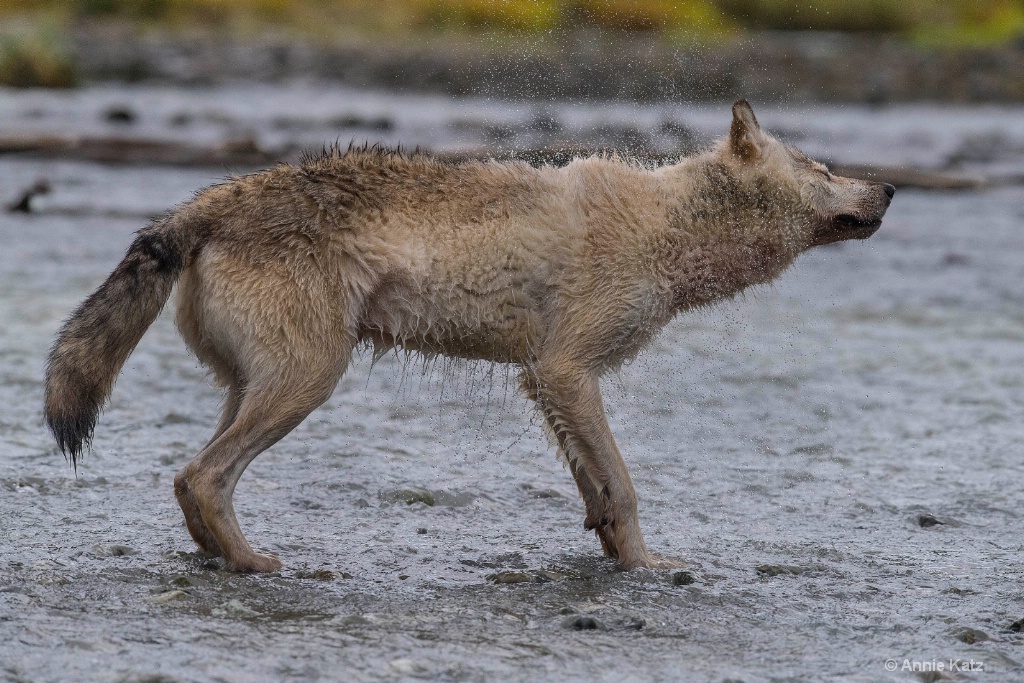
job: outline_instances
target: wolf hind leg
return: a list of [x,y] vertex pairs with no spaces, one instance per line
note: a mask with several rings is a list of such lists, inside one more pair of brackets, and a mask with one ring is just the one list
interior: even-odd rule
[[[223,554],[215,537],[203,521],[198,501],[188,482],[188,467],[184,467],[174,478],[174,487],[175,496],[184,515],[187,529],[199,548],[210,555],[217,556]],[[206,448],[219,438],[236,419],[241,404],[243,393],[243,383],[238,377],[233,377],[227,382],[228,388],[220,420],[214,434],[207,443]]]
[[274,571],[282,566],[277,558],[256,553],[245,539],[234,512],[232,497],[236,485],[243,472],[255,457],[282,438],[329,397],[347,363],[347,352],[344,361],[327,369],[303,367],[282,368],[274,379],[250,383],[244,390],[235,418],[179,475],[198,507],[205,530],[209,532],[225,560],[227,569],[242,572]]

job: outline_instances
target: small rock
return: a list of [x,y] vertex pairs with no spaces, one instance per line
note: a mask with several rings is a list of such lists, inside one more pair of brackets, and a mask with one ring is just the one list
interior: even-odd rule
[[954,634],[957,639],[967,644],[973,644],[990,640],[990,637],[982,631],[971,628],[961,628]]
[[[310,579],[324,581],[332,581],[336,578],[336,574],[333,571],[325,569],[321,569],[310,572],[304,571],[297,571],[294,577],[301,579]],[[351,576],[343,573],[343,578],[351,578]]]
[[122,105],[116,105],[106,110],[103,117],[107,122],[117,124],[131,124],[136,121],[137,116],[133,110],[126,106]]
[[162,593],[153,599],[155,602],[164,603],[187,598],[189,594],[181,590],[171,590]]
[[192,587],[195,585],[192,580],[182,574],[171,579],[170,584],[180,587]]
[[799,575],[805,572],[805,568],[787,565],[758,565],[755,569],[760,574],[771,577],[783,575]]
[[1018,633],[1024,632],[1024,618],[1022,618],[1017,620],[1008,626],[1007,630],[1011,632]]
[[399,658],[389,662],[388,667],[395,673],[403,675],[412,675],[425,672],[426,668],[421,664],[411,659],[405,658]]
[[562,620],[561,624],[564,628],[574,630],[606,630],[607,627],[600,621],[593,617],[585,615],[571,615]]
[[402,502],[411,505],[418,502],[423,503],[428,506],[434,506],[436,501],[434,495],[428,490],[423,487],[406,487],[389,490],[381,493],[381,499],[387,502],[395,503]]
[[643,630],[646,625],[646,620],[642,617],[628,617],[621,622],[624,629],[631,630]]
[[696,580],[692,573],[686,570],[675,572],[672,576],[672,581],[673,585],[679,586],[692,585]]
[[938,525],[946,524],[929,513],[925,513],[917,516],[917,521],[920,527],[925,528],[929,528]]
[[236,599],[230,599],[223,606],[227,613],[236,616],[255,616],[259,614],[240,601]]

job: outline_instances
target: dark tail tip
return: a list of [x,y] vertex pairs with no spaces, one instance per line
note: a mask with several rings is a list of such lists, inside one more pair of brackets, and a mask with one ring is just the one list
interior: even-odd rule
[[94,412],[75,416],[53,415],[47,415],[47,424],[56,441],[58,447],[61,452],[69,461],[77,474],[77,463],[82,459],[85,451],[91,447],[93,432],[98,415]]

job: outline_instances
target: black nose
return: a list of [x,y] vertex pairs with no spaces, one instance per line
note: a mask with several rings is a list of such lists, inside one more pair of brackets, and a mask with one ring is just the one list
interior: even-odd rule
[[886,194],[890,199],[893,197],[896,189],[893,185],[889,184],[884,184],[883,186]]

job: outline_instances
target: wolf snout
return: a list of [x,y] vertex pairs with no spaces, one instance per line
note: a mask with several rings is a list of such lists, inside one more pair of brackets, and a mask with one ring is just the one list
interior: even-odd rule
[[894,196],[896,189],[892,184],[884,183],[883,185],[883,189],[885,193],[891,201]]

